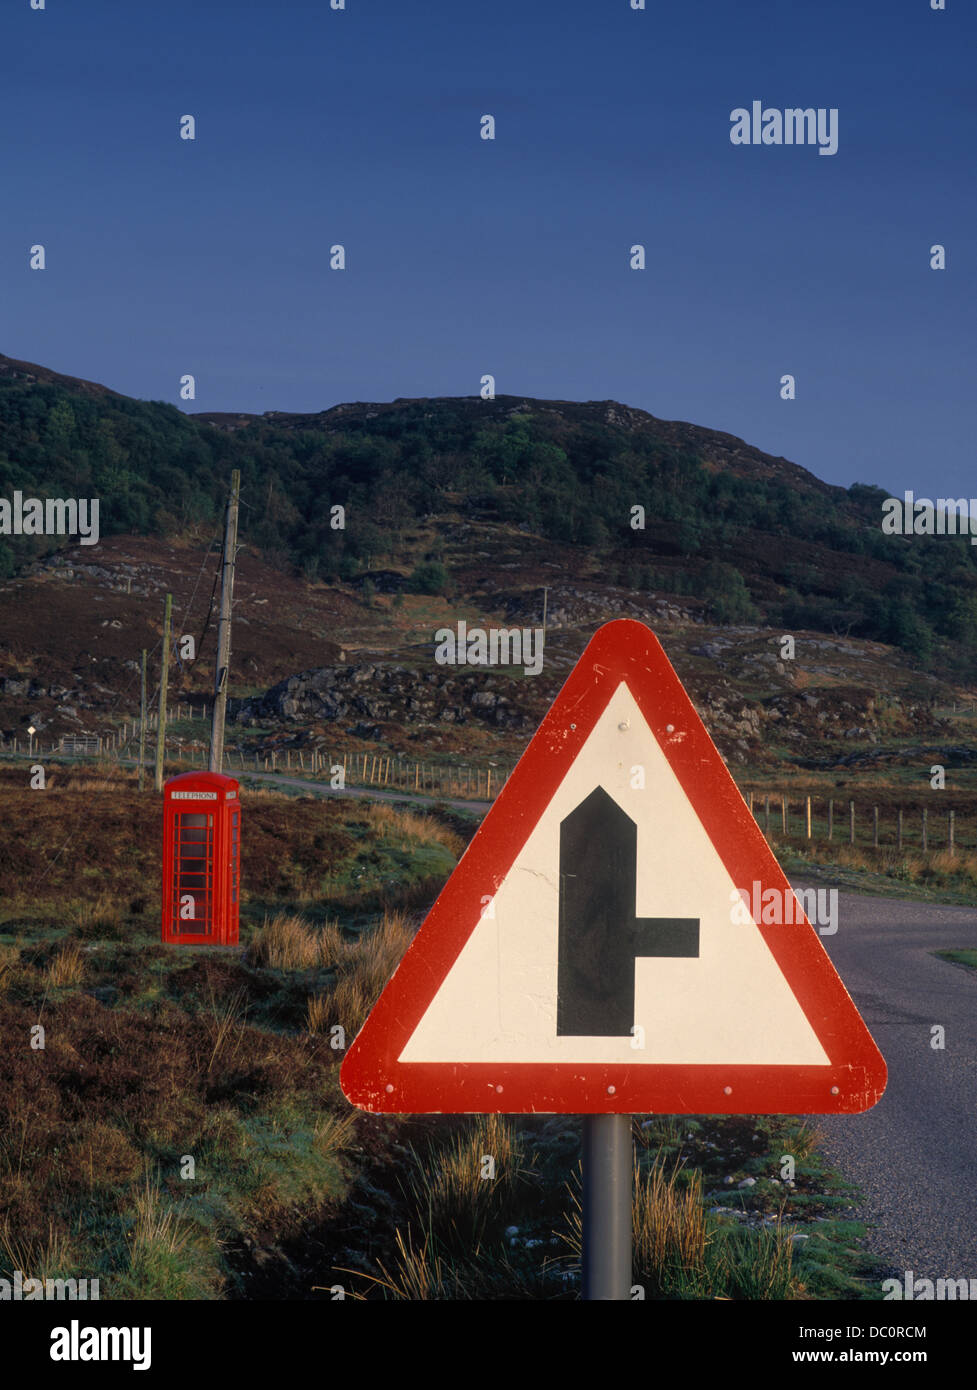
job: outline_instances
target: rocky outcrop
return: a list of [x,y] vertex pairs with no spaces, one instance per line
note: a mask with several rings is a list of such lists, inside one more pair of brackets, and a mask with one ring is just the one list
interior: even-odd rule
[[301,724],[323,721],[338,722],[352,726],[392,724],[407,725],[465,724],[472,719],[499,728],[522,730],[534,727],[534,720],[512,699],[513,682],[487,673],[455,674],[456,667],[421,671],[397,664],[370,663],[312,669],[286,678],[260,697],[229,701],[229,716],[243,726],[277,721]]

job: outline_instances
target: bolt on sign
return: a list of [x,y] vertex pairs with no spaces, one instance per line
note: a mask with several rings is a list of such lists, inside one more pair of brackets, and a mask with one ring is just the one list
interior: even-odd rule
[[222,774],[206,772],[190,772],[172,778],[164,785],[163,830],[162,942],[172,944],[237,945],[239,936],[240,805],[238,780]]
[[365,1110],[403,1113],[822,1113],[863,1111],[877,1102],[886,1086],[886,1065],[798,900],[777,925],[755,921],[740,890],[747,884],[793,896],[789,884],[653,632],[637,621],[621,620],[603,626],[590,642],[346,1055],[340,1080],[348,1100]]

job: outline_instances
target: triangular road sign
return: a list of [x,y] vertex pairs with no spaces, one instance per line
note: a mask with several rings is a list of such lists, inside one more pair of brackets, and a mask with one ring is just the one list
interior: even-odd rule
[[886,1086],[886,1065],[654,634],[635,620],[605,624],[592,639],[489,812],[346,1056],[340,1080],[347,1099],[364,1110],[404,1113],[824,1113],[867,1110]]

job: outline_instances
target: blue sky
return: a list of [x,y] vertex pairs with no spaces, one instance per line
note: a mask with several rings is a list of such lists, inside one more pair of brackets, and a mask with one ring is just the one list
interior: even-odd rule
[[[0,351],[190,410],[318,410],[343,401],[478,393],[482,373],[493,373],[498,393],[621,402],[730,432],[842,485],[860,481],[932,495],[975,495],[975,193],[977,16],[962,0],[934,13],[926,0],[649,4],[642,13],[623,0],[351,0],[338,12],[326,0],[255,3],[48,0],[43,13],[11,0],[0,15],[3,217],[0,221]],[[729,112],[756,99],[768,107],[837,107],[840,149],[731,145]],[[947,245],[947,271],[929,269],[931,244]],[[28,269],[28,247],[46,246],[47,270]],[[346,246],[348,269],[329,270],[329,246]],[[646,245],[647,270],[629,270],[631,244]],[[197,401],[180,403],[179,378],[196,377]],[[179,117],[196,116],[197,140],[179,139]],[[797,400],[780,400],[781,374],[796,376]],[[483,113],[496,116],[496,140],[478,138]]]

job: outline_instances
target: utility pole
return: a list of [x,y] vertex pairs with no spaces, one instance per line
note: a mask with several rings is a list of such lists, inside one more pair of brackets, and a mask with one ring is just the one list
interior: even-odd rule
[[163,791],[163,771],[165,744],[170,635],[172,595],[168,593],[165,600],[163,640],[162,645],[162,663],[159,695],[155,779],[155,788],[158,793]]
[[240,480],[240,471],[234,470],[231,476],[231,489],[227,509],[222,570],[221,602],[218,635],[218,650],[215,679],[215,692],[209,765],[209,771],[218,773],[222,770],[227,691],[231,646],[231,628],[234,573],[237,539]]
[[141,696],[140,713],[139,758],[138,791],[143,792],[144,778],[145,743],[146,725],[146,685],[147,651],[143,648],[141,664]]

